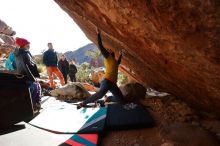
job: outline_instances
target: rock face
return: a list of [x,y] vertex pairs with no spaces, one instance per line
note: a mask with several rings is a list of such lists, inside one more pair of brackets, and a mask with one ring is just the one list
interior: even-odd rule
[[99,27],[102,33],[103,41],[104,46],[115,51],[122,49],[123,55],[121,70],[128,74],[130,78],[132,78],[148,87],[149,86],[153,88],[168,92],[183,99],[195,107],[201,109],[213,112],[220,116],[220,53],[219,49],[220,45],[220,0],[208,0],[204,1],[198,0],[189,0],[185,1],[181,0],[141,0],[137,1],[123,0],[114,0],[116,1],[106,0],[81,1],[75,0],[55,0],[63,10],[67,12],[81,28],[90,39],[97,44],[95,28]]
[[214,146],[218,146],[219,144],[218,142],[211,134],[197,126],[193,126],[189,124],[177,123],[167,126],[163,127],[160,134],[165,140],[166,141],[172,142],[174,144],[173,146],[177,145],[180,146],[186,146],[184,145],[191,146],[209,146],[207,145]]
[[15,46],[14,47],[15,43],[14,38],[11,36],[15,35],[15,31],[13,31],[11,27],[8,26],[5,22],[0,19],[0,56],[1,54],[5,54],[7,55]]

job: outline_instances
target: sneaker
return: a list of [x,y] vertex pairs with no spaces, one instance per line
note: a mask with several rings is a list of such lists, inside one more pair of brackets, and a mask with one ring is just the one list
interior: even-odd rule
[[83,107],[83,105],[84,107],[83,102],[79,103],[77,106],[77,110]]
[[37,103],[33,105],[33,108],[34,112],[39,112],[41,108],[41,104],[39,103]]

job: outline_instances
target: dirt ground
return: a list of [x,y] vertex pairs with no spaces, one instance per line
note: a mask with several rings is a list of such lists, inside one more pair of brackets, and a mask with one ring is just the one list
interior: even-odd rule
[[170,95],[154,94],[150,94],[141,102],[148,110],[155,121],[156,125],[152,128],[136,129],[132,129],[116,131],[107,131],[101,135],[99,145],[104,146],[166,146],[220,146],[220,120],[208,113],[200,112],[196,111],[191,108],[181,100]]

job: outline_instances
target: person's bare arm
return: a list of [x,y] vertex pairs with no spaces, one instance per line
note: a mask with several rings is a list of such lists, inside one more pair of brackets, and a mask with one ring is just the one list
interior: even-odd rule
[[119,65],[121,63],[122,55],[122,51],[121,49],[119,53],[120,55],[118,61],[117,61]]
[[103,47],[102,42],[100,31],[97,27],[97,35],[98,47],[104,57],[107,58],[109,56],[109,52]]

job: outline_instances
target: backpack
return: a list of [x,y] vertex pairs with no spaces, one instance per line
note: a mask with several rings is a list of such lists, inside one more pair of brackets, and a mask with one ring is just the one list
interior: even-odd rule
[[11,52],[8,57],[6,61],[5,66],[8,70],[13,70],[11,71],[16,70],[16,66],[15,57],[13,52]]
[[19,122],[23,121],[32,117],[33,117],[33,113],[31,96],[29,90],[29,86],[27,82],[27,77],[23,75],[17,74],[1,73],[0,71],[0,98],[1,96],[0,103],[0,117],[2,117],[0,121],[0,129],[5,128]]

